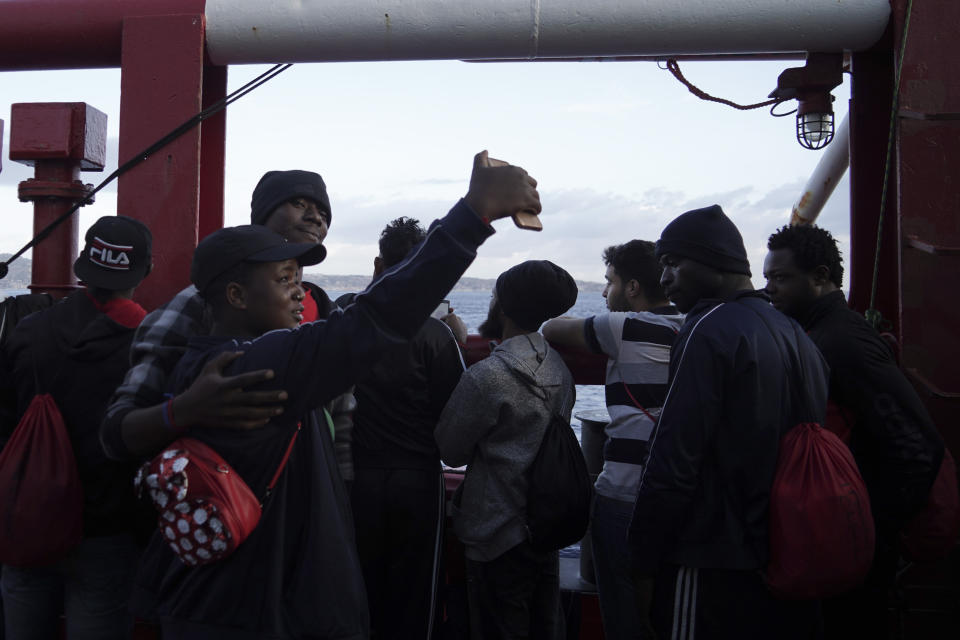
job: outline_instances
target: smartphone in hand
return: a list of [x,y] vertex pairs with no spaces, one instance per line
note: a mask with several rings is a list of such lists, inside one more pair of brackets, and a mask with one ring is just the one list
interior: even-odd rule
[[449,300],[442,300],[436,309],[432,312],[431,316],[437,319],[441,319],[445,316],[451,313],[451,309]]
[[[512,218],[515,224],[518,228],[535,231],[541,231],[543,227],[538,215],[534,211],[528,210],[521,210],[513,214]],[[509,166],[508,162],[493,158],[488,157],[488,166]]]

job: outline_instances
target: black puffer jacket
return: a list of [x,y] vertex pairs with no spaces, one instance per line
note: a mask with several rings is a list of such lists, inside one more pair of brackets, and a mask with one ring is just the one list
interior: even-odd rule
[[746,570],[761,568],[767,563],[769,498],[782,434],[798,423],[813,419],[822,422],[826,408],[828,369],[818,350],[796,323],[773,309],[762,292],[743,291],[728,301],[703,300],[688,314],[671,351],[669,391],[654,433],[629,532],[634,568],[643,575],[653,575],[661,561],[692,567]]
[[842,291],[836,291],[817,299],[802,320],[802,324],[821,351],[830,367],[830,400],[840,407],[851,431],[850,446],[868,488],[875,522],[881,534],[889,539],[924,505],[944,454],[943,442],[922,402],[899,368],[885,342],[863,317],[848,307]]

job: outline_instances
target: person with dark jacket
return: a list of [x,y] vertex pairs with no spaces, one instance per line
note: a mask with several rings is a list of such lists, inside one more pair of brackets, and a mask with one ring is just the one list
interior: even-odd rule
[[[459,346],[450,328],[438,318],[429,317],[409,343],[391,350],[358,382],[353,393],[357,401],[352,444],[354,471],[351,499],[359,554],[370,610],[372,635],[377,638],[430,638],[436,625],[442,553],[445,488],[438,448],[433,435],[439,416],[465,368]],[[374,283],[422,241],[426,234],[416,219],[398,217],[382,230],[379,241],[380,254],[374,260]],[[348,294],[337,300],[345,308],[357,294]]]
[[[204,302],[191,284],[163,306],[147,315],[135,335],[131,352],[132,366],[110,403],[101,431],[103,445],[109,457],[118,460],[138,459],[155,453],[173,440],[174,434],[163,424],[162,409],[170,373],[185,351],[188,340],[195,335],[207,335],[210,330],[210,318],[204,314]],[[251,200],[251,223],[265,226],[292,242],[323,243],[332,220],[331,206],[324,181],[318,173],[300,170],[266,172],[255,188]],[[278,393],[242,393],[242,389],[263,379],[267,372],[255,372],[236,378],[223,378],[220,372],[232,356],[226,355],[213,362],[195,384],[174,399],[171,407],[179,425],[216,424],[229,428],[248,428],[260,426],[279,411],[282,400]],[[345,393],[330,401],[325,409],[331,414],[336,430],[336,452],[341,472],[348,481],[353,477],[349,443],[354,405],[352,395]],[[336,308],[322,288],[310,283],[303,283],[310,295],[304,299],[304,322],[326,317]]]
[[146,313],[130,297],[151,268],[151,232],[140,221],[120,215],[100,218],[86,233],[83,253],[75,260],[74,271],[85,287],[19,323],[2,351],[2,389],[14,394],[17,417],[21,417],[35,395],[50,392],[64,418],[82,486],[83,500],[83,538],[66,558],[48,566],[27,568],[4,566],[2,581],[6,634],[12,640],[57,637],[60,613],[65,614],[67,638],[89,639],[129,638],[134,623],[127,606],[139,551],[134,535],[139,518],[132,482],[135,467],[107,459],[99,442],[99,426],[111,394],[122,380],[129,365],[128,354],[134,330]]
[[898,366],[890,347],[862,316],[849,308],[841,288],[843,273],[842,260],[834,238],[828,231],[814,226],[785,226],[770,236],[764,270],[769,295],[775,308],[800,322],[830,365],[830,378],[828,426],[848,443],[868,489],[876,531],[876,552],[873,566],[863,586],[841,596],[823,601],[826,638],[883,637],[886,633],[888,591],[894,584],[898,555],[896,545],[899,533],[910,518],[924,507],[944,455],[944,443],[922,402]]
[[498,276],[488,316],[479,329],[484,337],[503,340],[487,358],[471,366],[463,375],[441,415],[435,434],[443,460],[452,466],[467,466],[460,499],[452,514],[454,531],[464,545],[471,637],[475,640],[496,640],[518,638],[554,640],[565,637],[565,622],[560,613],[558,552],[535,548],[530,542],[527,521],[528,473],[554,415],[569,421],[576,394],[571,372],[537,329],[547,320],[562,314],[575,304],[578,291],[574,280],[565,270],[548,261],[530,260],[511,268]]
[[186,432],[217,450],[246,482],[257,496],[261,496],[291,441],[290,457],[274,489],[266,499],[258,526],[231,556],[204,566],[188,567],[178,560],[159,533],[150,542],[138,580],[138,603],[156,606],[166,638],[292,639],[297,638],[361,639],[369,637],[369,617],[345,487],[333,457],[331,434],[314,410],[356,383],[387,350],[411,339],[475,257],[477,247],[493,232],[489,222],[525,209],[540,210],[536,182],[518,167],[487,167],[485,151],[475,157],[469,192],[445,217],[433,224],[426,238],[411,255],[358,295],[354,303],[324,319],[301,325],[304,293],[299,283],[299,267],[317,261],[324,250],[320,245],[291,243],[260,225],[223,229],[203,239],[196,251],[190,277],[213,310],[214,322],[211,335],[194,337],[173,376],[175,392],[184,388],[221,352],[243,352],[229,366],[226,373],[239,374],[267,368],[276,374],[254,389],[286,390],[285,410],[259,429],[235,430],[193,426]]
[[664,269],[661,282],[669,299],[687,316],[671,350],[668,390],[650,445],[628,534],[635,575],[655,579],[650,619],[661,638],[816,638],[820,620],[818,602],[776,600],[764,585],[761,571],[768,562],[768,509],[781,437],[798,422],[824,419],[828,370],[816,347],[795,323],[773,309],[763,293],[753,291],[748,260],[739,231],[718,205],[686,212],[665,227],[655,249]]

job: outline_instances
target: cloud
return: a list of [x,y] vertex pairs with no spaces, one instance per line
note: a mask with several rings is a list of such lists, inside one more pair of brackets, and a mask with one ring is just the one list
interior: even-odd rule
[[[762,192],[749,185],[736,186],[724,191],[699,194],[655,187],[632,196],[584,188],[555,191],[543,195],[542,233],[517,230],[509,221],[496,222],[497,233],[485,243],[467,274],[472,277],[493,278],[504,270],[526,259],[549,259],[562,266],[577,278],[597,282],[602,280],[604,267],[600,258],[605,247],[635,238],[656,240],[664,226],[683,211],[719,202],[741,231],[750,260],[756,286],[763,286],[762,265],[766,252],[766,238],[778,227],[788,223],[791,207],[802,187],[802,180],[790,180]],[[456,199],[379,199],[375,202],[350,197],[339,199],[328,244],[332,251],[324,265],[326,273],[347,274],[366,274],[370,269],[370,262],[377,251],[376,237],[387,222],[401,215],[417,218],[425,224],[446,213]],[[848,230],[834,210],[844,210],[846,192],[842,183],[820,218],[820,223],[829,228],[841,239],[848,238]]]
[[651,105],[651,101],[643,100],[639,101],[633,100],[627,101],[603,101],[574,103],[565,105],[558,110],[561,113],[594,115],[612,115],[639,111]]

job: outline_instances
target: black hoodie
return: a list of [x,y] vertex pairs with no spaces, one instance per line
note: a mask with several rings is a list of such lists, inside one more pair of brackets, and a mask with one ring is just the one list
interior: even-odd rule
[[911,517],[924,506],[944,455],[943,441],[917,393],[901,371],[890,350],[881,337],[860,315],[848,307],[842,291],[836,291],[820,297],[808,310],[800,321],[822,353],[830,368],[830,399],[840,407],[851,431],[850,447],[868,488],[874,518],[881,534],[890,540]]
[[[134,529],[136,505],[132,482],[135,466],[109,461],[100,445],[99,428],[109,399],[122,380],[129,365],[129,351],[135,329],[120,325],[98,309],[85,290],[80,290],[59,301],[50,308],[28,316],[20,322],[4,347],[0,364],[0,383],[5,393],[5,402],[15,402],[18,421],[36,393],[50,392],[63,416],[72,443],[84,494],[84,537],[111,535]],[[11,430],[0,439],[7,440],[13,428],[6,426]]]

